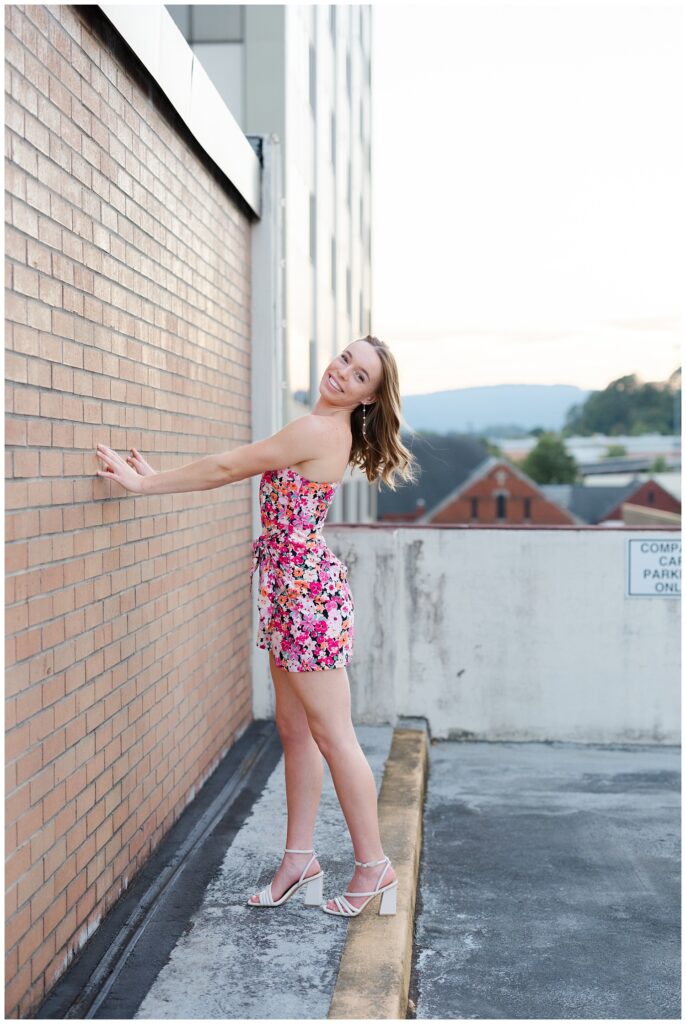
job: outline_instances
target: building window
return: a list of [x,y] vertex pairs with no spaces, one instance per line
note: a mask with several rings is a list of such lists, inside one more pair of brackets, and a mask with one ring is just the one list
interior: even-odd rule
[[346,270],[346,299],[348,316],[351,316],[352,312],[352,292],[351,271],[349,267]]
[[647,497],[648,503],[652,505],[653,504],[655,503],[655,491],[651,490],[647,492]]
[[313,113],[316,113],[316,53],[315,48],[310,42],[309,47],[309,95],[310,105]]
[[331,111],[330,132],[330,144],[331,162],[335,170],[336,162],[336,117],[335,112]]
[[243,5],[237,4],[206,5],[196,4],[188,5],[190,16],[191,35],[193,43],[213,42],[242,41],[244,37],[243,22]]
[[531,519],[531,498],[525,496],[524,501],[524,519]]
[[331,288],[334,295],[336,295],[337,283],[336,273],[337,267],[337,255],[335,238],[331,237]]
[[310,258],[313,264],[316,260],[316,197],[314,193],[310,193],[310,238],[309,242],[310,248]]
[[498,494],[496,497],[496,518],[499,520],[506,520],[506,496],[503,494]]
[[478,497],[471,497],[470,502],[471,500],[471,517],[474,521],[478,519]]

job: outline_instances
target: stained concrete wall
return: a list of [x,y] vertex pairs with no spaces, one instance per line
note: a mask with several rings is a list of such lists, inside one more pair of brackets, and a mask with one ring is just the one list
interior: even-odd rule
[[355,722],[392,722],[400,715],[425,716],[434,736],[491,740],[561,740],[585,742],[678,742],[680,733],[680,598],[625,596],[629,538],[681,539],[678,531],[595,528],[478,528],[398,527],[336,524],[325,527],[326,542],[347,565],[355,603],[355,654],[349,668]]

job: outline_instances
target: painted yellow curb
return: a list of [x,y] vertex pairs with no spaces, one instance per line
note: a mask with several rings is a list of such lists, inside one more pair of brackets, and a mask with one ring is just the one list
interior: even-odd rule
[[381,900],[377,897],[364,912],[346,924],[347,934],[328,1016],[334,1019],[405,1019],[407,1010],[412,952],[415,900],[421,850],[423,806],[428,764],[428,735],[424,729],[395,728],[378,798],[379,823],[384,851],[390,857],[398,879],[396,915],[380,916],[377,909]]

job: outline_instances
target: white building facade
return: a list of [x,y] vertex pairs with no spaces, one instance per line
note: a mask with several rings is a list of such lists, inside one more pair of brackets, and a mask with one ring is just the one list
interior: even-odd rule
[[[169,5],[167,9],[247,136],[277,136],[280,142],[282,203],[280,279],[281,339],[280,379],[271,384],[281,391],[276,403],[281,425],[308,412],[317,398],[319,380],[329,359],[349,342],[371,331],[371,5]],[[376,490],[359,470],[348,471],[331,508],[328,521],[373,521],[376,517]]]

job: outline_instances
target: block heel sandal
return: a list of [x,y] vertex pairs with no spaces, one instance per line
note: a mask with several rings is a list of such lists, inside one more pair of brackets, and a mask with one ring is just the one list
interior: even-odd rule
[[314,850],[299,850],[285,848],[284,853],[309,853],[313,854],[303,869],[299,878],[278,900],[274,900],[271,886],[271,882],[257,894],[260,902],[253,902],[252,897],[247,900],[247,905],[253,907],[277,907],[283,905],[298,891],[304,887],[304,904],[311,906],[320,905],[323,895],[323,870],[309,877],[304,877],[306,872],[312,863],[317,859]]
[[[334,916],[345,917],[353,917],[360,914],[375,896],[382,895],[378,911],[380,915],[395,915],[397,907],[397,878],[385,886],[380,886],[381,880],[391,864],[390,860],[387,856],[380,860],[369,862],[354,861],[357,866],[368,867],[384,864],[385,865],[378,879],[374,890],[370,892],[358,892],[348,891],[332,899],[338,909],[328,908],[324,902],[321,906],[321,910]],[[362,896],[368,897],[360,907],[356,907],[350,903],[346,897],[359,897]]]

